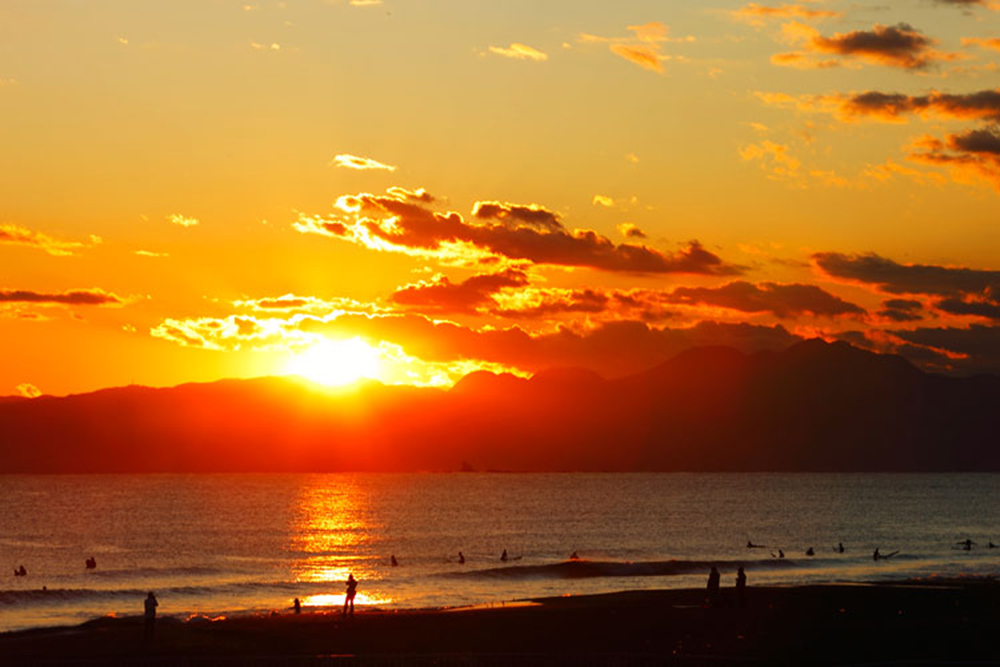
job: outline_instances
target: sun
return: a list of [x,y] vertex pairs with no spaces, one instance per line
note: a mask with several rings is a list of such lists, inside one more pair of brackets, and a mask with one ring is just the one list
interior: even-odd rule
[[365,378],[378,379],[381,369],[381,356],[379,351],[358,338],[337,340],[324,340],[295,355],[286,366],[287,373],[303,377],[317,383],[329,386],[343,386]]

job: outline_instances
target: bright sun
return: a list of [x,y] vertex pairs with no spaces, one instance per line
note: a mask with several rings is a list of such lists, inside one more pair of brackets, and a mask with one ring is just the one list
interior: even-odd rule
[[324,340],[295,355],[289,362],[286,368],[287,373],[301,376],[318,383],[330,386],[339,386],[352,383],[363,378],[378,378],[380,370],[380,355],[379,351],[358,338],[342,340]]

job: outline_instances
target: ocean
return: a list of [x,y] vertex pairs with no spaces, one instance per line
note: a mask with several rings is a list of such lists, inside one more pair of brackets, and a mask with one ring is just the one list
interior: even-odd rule
[[[306,608],[340,606],[348,573],[359,579],[358,608],[396,609],[499,604],[536,597],[645,589],[703,587],[711,565],[719,566],[724,588],[732,586],[737,566],[745,565],[750,586],[1000,576],[1000,529],[1000,474],[596,474],[430,473],[426,474],[0,476],[0,613],[0,631],[79,623],[102,615],[140,615],[148,590],[158,595],[160,614],[185,618],[288,610],[297,596]],[[876,562],[871,557],[875,548],[894,557]],[[28,575],[13,576],[22,564]],[[92,556],[97,568],[84,567]],[[973,540],[968,551],[959,542]]]

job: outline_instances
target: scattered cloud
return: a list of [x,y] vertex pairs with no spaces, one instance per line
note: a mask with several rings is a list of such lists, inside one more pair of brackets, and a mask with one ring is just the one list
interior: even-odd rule
[[735,281],[719,287],[677,287],[666,298],[668,302],[679,304],[716,306],[749,313],[768,312],[781,319],[806,315],[826,317],[865,315],[866,311],[859,306],[845,301],[815,285],[803,284],[780,284],[769,282],[754,284],[744,281]]
[[168,257],[170,253],[163,252],[159,252],[143,250],[136,250],[134,254],[141,256],[153,258],[159,258]]
[[984,49],[1000,51],[1000,38],[962,38],[961,42],[963,46],[975,45]]
[[497,55],[507,58],[521,60],[528,60],[537,62],[541,62],[549,59],[547,54],[531,47],[520,43],[512,43],[507,47],[500,47],[490,46],[489,51]]
[[168,215],[166,219],[172,224],[187,228],[199,225],[200,221],[196,218],[176,213],[174,214]]
[[417,308],[424,312],[473,313],[485,307],[495,307],[494,294],[505,288],[527,286],[528,279],[525,273],[517,269],[508,269],[500,273],[475,275],[459,283],[452,283],[446,276],[438,275],[429,281],[422,281],[404,286],[391,295],[390,301],[399,306]]
[[[952,315],[981,317],[1000,320],[1000,271],[918,264],[902,264],[875,254],[816,253],[811,258],[825,274],[833,278],[870,286],[881,292],[896,295],[922,295],[935,298],[932,306],[939,311]],[[900,307],[903,302],[897,300],[885,306],[897,310],[914,310]]]
[[754,3],[749,3],[743,7],[730,12],[730,16],[735,20],[745,22],[755,27],[763,27],[768,19],[798,19],[807,20],[833,18],[842,16],[841,12],[811,8],[801,4],[783,4],[779,6],[767,6]]
[[947,93],[934,90],[924,95],[914,96],[897,93],[887,93],[878,91],[822,96],[808,100],[801,100],[801,108],[828,110],[847,120],[863,117],[890,122],[903,120],[910,115],[955,119],[1000,121],[1000,88],[960,94]]
[[632,223],[622,223],[617,225],[617,229],[622,236],[628,239],[645,239],[649,236],[640,228]]
[[604,37],[585,33],[580,35],[579,39],[580,43],[601,43],[608,44],[609,50],[616,55],[645,69],[659,73],[664,73],[663,62],[672,57],[662,53],[662,44],[669,42],[694,42],[695,38],[691,36],[675,38],[669,36],[669,27],[659,22],[650,22],[645,24],[628,26],[633,35],[625,38]]
[[81,289],[58,293],[48,293],[25,290],[6,290],[0,289],[0,303],[16,303],[55,304],[77,306],[121,306],[126,302],[115,294],[96,289]]
[[396,166],[388,165],[370,158],[356,156],[348,154],[338,154],[333,159],[330,165],[342,168],[347,168],[355,170],[385,170],[393,173],[397,168]]
[[909,154],[909,160],[950,168],[956,180],[981,179],[1000,191],[1000,126],[993,125],[959,134],[949,134],[942,140],[932,137],[923,137],[915,143],[921,149]]
[[350,0],[350,5],[358,7],[368,7],[381,5],[383,4],[382,0]]
[[835,61],[824,60],[822,56],[829,55],[908,70],[923,70],[936,63],[959,59],[961,54],[940,52],[933,48],[938,42],[905,23],[900,23],[894,26],[876,25],[870,30],[859,30],[825,37],[815,28],[799,22],[791,22],[783,26],[783,34],[788,41],[799,45],[803,50],[775,55],[772,59],[773,64],[800,67],[826,67],[835,66]]
[[63,241],[39,232],[35,232],[19,225],[9,224],[0,224],[0,244],[21,245],[36,248],[54,256],[74,256],[76,250],[99,244],[101,240],[99,236],[90,236],[90,243]]
[[610,208],[615,206],[615,200],[611,197],[599,194],[594,196],[592,200],[592,204],[595,205]]
[[536,264],[591,268],[605,271],[641,273],[689,273],[711,275],[731,275],[743,271],[740,267],[730,265],[695,241],[671,255],[647,246],[628,244],[616,244],[592,230],[566,230],[559,215],[536,204],[523,205],[490,201],[475,202],[472,212],[473,222],[467,222],[459,213],[435,211],[392,190],[387,195],[363,194],[339,197],[335,205],[336,213],[333,217],[301,216],[292,227],[303,233],[315,233],[347,240],[376,250],[399,252],[467,265],[494,263],[499,260],[528,261]]

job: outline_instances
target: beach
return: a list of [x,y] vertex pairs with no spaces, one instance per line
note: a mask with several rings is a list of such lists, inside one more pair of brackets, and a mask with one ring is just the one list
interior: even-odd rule
[[826,665],[907,662],[1000,662],[1000,644],[993,638],[1000,615],[1000,585],[991,580],[955,581],[868,585],[830,585],[748,588],[745,606],[737,606],[733,589],[724,587],[718,606],[706,606],[704,590],[651,590],[538,599],[488,607],[397,611],[360,609],[351,617],[331,609],[224,617],[160,618],[152,642],[144,642],[142,617],[101,618],[76,626],[0,634],[0,665],[57,664],[64,662],[151,664],[315,664],[318,658],[360,664],[792,664]]

